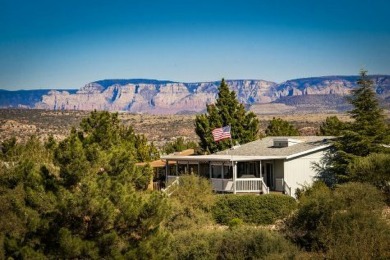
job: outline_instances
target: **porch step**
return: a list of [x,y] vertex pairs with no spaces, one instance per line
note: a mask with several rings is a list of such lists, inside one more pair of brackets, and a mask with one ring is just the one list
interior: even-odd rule
[[281,191],[270,191],[269,194],[283,194],[283,192]]

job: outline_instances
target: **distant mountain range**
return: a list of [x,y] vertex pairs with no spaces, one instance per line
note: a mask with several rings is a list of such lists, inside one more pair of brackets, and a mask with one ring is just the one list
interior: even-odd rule
[[[17,107],[56,110],[93,110],[128,111],[134,113],[168,114],[198,113],[205,110],[207,104],[215,102],[220,81],[210,82],[187,83],[146,79],[113,79],[93,82],[87,84],[79,90],[28,90],[12,91],[0,90],[0,108]],[[262,80],[226,80],[227,84],[236,92],[238,100],[257,113],[276,112],[311,111],[330,111],[339,112],[351,108],[345,99],[357,85],[358,76],[326,76],[289,80],[280,84],[274,82]],[[369,77],[373,80],[380,102],[389,109],[390,99],[390,75],[374,75]]]

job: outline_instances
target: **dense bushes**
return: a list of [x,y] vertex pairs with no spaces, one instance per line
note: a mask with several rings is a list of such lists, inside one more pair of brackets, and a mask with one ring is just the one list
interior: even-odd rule
[[286,227],[285,234],[293,240],[297,244],[309,251],[320,252],[324,252],[330,259],[388,259],[390,256],[390,227],[383,219],[381,215],[384,204],[384,200],[380,191],[368,184],[356,183],[349,183],[338,186],[333,190],[329,189],[325,184],[319,182],[315,184],[302,193],[297,212],[290,217],[286,222]]
[[181,229],[198,228],[207,225],[213,224],[213,219],[211,213],[211,209],[215,202],[215,195],[212,191],[211,183],[205,178],[193,175],[182,175],[179,180],[179,184],[174,189],[172,194],[169,199],[171,207],[171,214],[169,217],[166,225],[169,230],[173,231]]
[[245,223],[258,224],[272,224],[275,220],[284,218],[296,208],[296,201],[291,197],[283,195],[269,194],[261,196],[249,195],[220,195],[213,209],[213,214],[215,219],[218,223],[227,225],[232,219],[237,218],[242,219]]
[[151,160],[156,156],[154,147],[148,144],[143,136],[136,135],[131,127],[125,127],[119,124],[118,115],[105,112],[92,112],[90,117],[82,121],[79,132],[73,129],[69,137],[59,143],[51,139],[45,146],[34,136],[25,144],[16,143],[11,138],[0,151],[0,259],[56,259],[60,258],[71,259],[134,259],[163,257],[167,249],[165,245],[166,233],[160,229],[169,212],[167,197],[160,193],[147,191],[146,187],[150,180],[151,170],[147,168],[135,167],[134,163],[140,160]]
[[195,230],[183,231],[175,234],[171,244],[172,252],[171,256],[175,259],[289,259],[293,258],[298,252],[297,248],[277,233],[266,230],[242,227],[237,229],[213,230]]
[[383,192],[386,197],[387,203],[390,204],[390,154],[380,153],[374,153],[363,158],[359,158],[355,160],[350,164],[348,169],[351,175],[352,180],[360,182],[369,183],[373,185]]

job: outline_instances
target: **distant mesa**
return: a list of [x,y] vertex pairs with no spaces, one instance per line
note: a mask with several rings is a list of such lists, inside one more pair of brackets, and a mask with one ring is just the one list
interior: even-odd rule
[[[11,107],[21,107],[54,110],[93,110],[126,111],[133,113],[164,114],[190,114],[203,112],[207,104],[215,102],[220,81],[187,83],[164,80],[144,79],[107,79],[89,83],[78,90],[30,90],[12,91],[0,90],[0,107],[4,108]],[[358,76],[327,76],[289,80],[280,84],[264,80],[226,80],[227,84],[236,92],[239,101],[258,114],[277,113],[287,113],[303,111],[320,112],[339,112],[348,110],[350,107],[345,98],[357,85]],[[381,102],[389,109],[390,100],[390,75],[372,75],[372,79]]]

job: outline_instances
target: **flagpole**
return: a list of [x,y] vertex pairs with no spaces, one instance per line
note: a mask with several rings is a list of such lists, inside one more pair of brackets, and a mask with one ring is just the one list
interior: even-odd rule
[[[230,146],[231,150],[233,148],[233,144],[232,137],[230,134],[230,138],[231,148]],[[230,131],[231,133],[231,127],[229,124]]]

